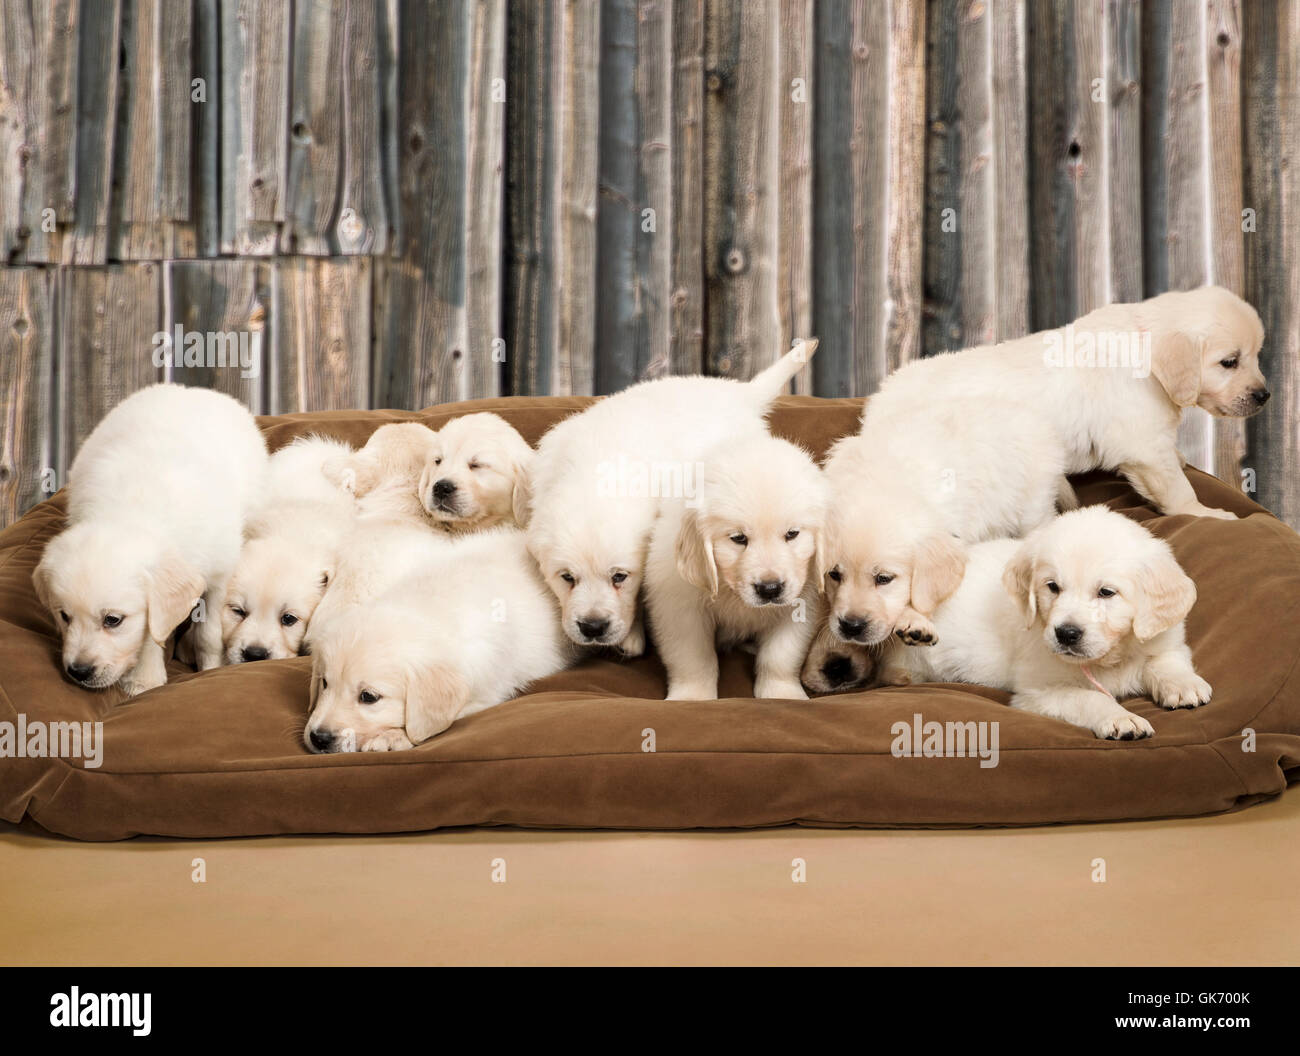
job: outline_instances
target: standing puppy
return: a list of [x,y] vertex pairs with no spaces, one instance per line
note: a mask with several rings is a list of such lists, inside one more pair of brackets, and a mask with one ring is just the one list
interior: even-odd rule
[[50,542],[32,578],[40,601],[51,611],[63,636],[63,666],[69,678],[90,690],[119,685],[129,697],[166,683],[163,644],[202,596],[208,615],[194,627],[196,658],[200,671],[219,666],[222,653],[220,606],[240,553],[245,519],[262,497],[268,458],[265,444],[251,414],[230,396],[163,383],[137,392],[112,410],[85,441],[72,466],[68,484],[68,529]]
[[820,592],[810,572],[827,500],[821,472],[806,452],[790,443],[768,436],[721,450],[705,458],[700,493],[692,503],[680,502],[663,511],[654,529],[646,569],[646,601],[651,634],[668,673],[668,699],[717,700],[718,662],[716,648],[728,648],[752,638],[756,643],[755,697],[806,700],[798,674],[820,614]]

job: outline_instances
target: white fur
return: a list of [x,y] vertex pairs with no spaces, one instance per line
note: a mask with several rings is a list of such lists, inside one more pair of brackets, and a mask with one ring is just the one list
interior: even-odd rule
[[[579,645],[619,647],[628,656],[640,655],[646,640],[637,604],[650,532],[663,495],[636,493],[635,481],[662,467],[679,482],[689,483],[703,454],[724,443],[744,444],[765,435],[764,418],[773,400],[809,359],[817,344],[808,340],[747,383],[711,377],[672,377],[645,382],[604,399],[556,425],[541,439],[526,486],[520,489],[518,522],[527,525],[528,542],[547,582],[560,600],[564,630]],[[598,634],[583,633],[583,625],[602,628]]]
[[[883,682],[962,681],[1011,691],[1012,706],[1088,728],[1099,738],[1130,739],[1153,735],[1150,722],[1122,707],[1117,701],[1146,693],[1164,708],[1196,707],[1210,700],[1210,686],[1194,672],[1182,621],[1195,599],[1195,588],[1176,563],[1168,546],[1131,520],[1099,506],[1062,514],[1023,540],[995,540],[972,546],[963,583],[934,615],[940,641],[930,650],[910,649],[895,641],[887,644],[879,679]],[[1069,627],[1083,632],[1072,654],[1065,652],[1056,629]],[[1084,673],[1089,672],[1109,693],[1096,689]],[[1110,598],[1099,597],[1101,589],[1116,591]]]
[[[540,579],[519,530],[502,528],[453,539],[403,568],[401,580],[377,596],[329,621],[321,633],[313,632],[312,710],[303,736],[307,747],[317,752],[400,750],[410,748],[447,728],[456,719],[490,708],[516,695],[528,683],[563,669],[573,661],[577,652],[560,630],[556,601]],[[373,693],[377,699],[363,703],[361,693]]]
[[[794,445],[769,436],[722,448],[705,457],[700,493],[691,505],[680,499],[667,504],[654,527],[646,567],[646,603],[650,632],[669,675],[667,699],[713,700],[718,696],[718,648],[726,649],[752,638],[756,644],[755,691],[756,698],[807,699],[799,681],[799,670],[820,615],[820,594],[812,566],[827,502],[821,472],[808,454]],[[759,592],[780,584],[780,593],[766,602]]]
[[[86,439],[71,468],[68,485],[68,529],[51,541],[33,577],[37,590],[63,634],[63,665],[90,664],[95,672],[81,684],[98,689],[117,684],[130,696],[166,683],[163,643],[202,595],[208,618],[195,625],[195,651],[200,670],[216,667],[221,659],[221,628],[218,615],[228,579],[238,559],[246,519],[262,497],[267,467],[266,445],[251,414],[232,398],[212,391],[165,384],[142,389],[115,407]],[[123,618],[116,628],[105,627],[105,616]]]

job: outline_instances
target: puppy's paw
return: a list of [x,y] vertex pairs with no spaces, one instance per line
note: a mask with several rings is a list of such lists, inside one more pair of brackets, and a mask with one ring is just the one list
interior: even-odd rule
[[712,685],[705,683],[672,683],[669,687],[665,700],[680,700],[701,701],[714,700],[718,699],[716,684]]
[[1138,715],[1125,711],[1107,716],[1094,727],[1093,731],[1099,739],[1130,740],[1143,739],[1154,735],[1154,729],[1148,721]]
[[938,643],[938,636],[932,623],[921,614],[913,612],[904,615],[895,627],[894,633],[904,644],[912,646],[930,646]]
[[775,678],[764,678],[758,680],[755,685],[755,699],[776,699],[805,700],[809,698],[799,681]]
[[883,686],[905,686],[913,684],[913,676],[903,668],[889,664],[885,664],[877,671],[876,684]]
[[369,739],[360,746],[360,750],[364,752],[397,751],[412,749],[414,745],[402,730],[388,730]]
[[617,648],[625,659],[634,659],[643,655],[646,647],[646,636],[644,628],[639,623],[634,625]]
[[1239,519],[1237,515],[1229,511],[1218,508],[1210,507],[1198,503],[1176,512],[1180,513],[1211,518],[1234,521]]
[[160,675],[141,673],[132,673],[122,679],[118,685],[127,698],[132,698],[150,690],[161,687],[167,683],[165,672]]
[[1193,673],[1181,678],[1165,678],[1156,680],[1153,689],[1153,699],[1165,709],[1192,709],[1208,703],[1212,695],[1212,688],[1206,680]]

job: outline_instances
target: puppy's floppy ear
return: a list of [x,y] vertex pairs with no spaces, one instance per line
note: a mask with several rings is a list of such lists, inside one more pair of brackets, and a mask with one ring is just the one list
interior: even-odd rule
[[323,665],[320,656],[313,656],[310,679],[308,716],[315,711],[320,692],[323,673]]
[[453,667],[442,665],[429,666],[417,665],[411,667],[407,675],[405,708],[405,728],[408,737],[415,745],[425,741],[448,728],[468,702],[469,687],[463,675]]
[[1195,405],[1200,395],[1203,345],[1201,340],[1179,330],[1152,328],[1151,370],[1173,403],[1181,408]]
[[164,643],[168,636],[186,617],[206,587],[206,582],[201,573],[174,553],[169,553],[148,573],[147,620],[150,637],[158,643]]
[[1184,620],[1196,601],[1197,593],[1195,585],[1168,550],[1162,547],[1159,554],[1141,566],[1135,579],[1138,595],[1134,602],[1136,610],[1133,621],[1133,632],[1138,641],[1145,642]]
[[54,599],[52,593],[52,583],[53,571],[48,562],[48,556],[43,558],[34,571],[32,577],[33,585],[40,603],[46,610],[53,612],[54,606]]
[[417,488],[417,496],[422,508],[432,513],[431,494],[432,488],[440,473],[441,467],[434,463],[432,456],[424,465]]
[[911,582],[911,604],[915,610],[928,616],[960,586],[965,573],[967,554],[965,547],[956,539],[948,535],[940,534],[929,537],[919,545],[914,559]]
[[1016,600],[1023,614],[1026,628],[1032,626],[1037,616],[1037,602],[1034,581],[1035,577],[1036,555],[1035,545],[1030,537],[1020,545],[1005,566],[1002,578],[1004,588]]
[[684,580],[698,589],[707,592],[712,597],[717,595],[719,587],[718,571],[710,543],[704,536],[696,510],[688,507],[684,512],[675,543],[676,568]]
[[529,519],[532,496],[531,490],[530,467],[526,466],[520,468],[516,475],[512,495],[512,514],[517,525],[521,528],[526,527]]

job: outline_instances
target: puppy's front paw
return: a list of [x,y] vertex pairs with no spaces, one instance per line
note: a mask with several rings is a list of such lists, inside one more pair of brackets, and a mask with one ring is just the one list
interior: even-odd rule
[[624,658],[634,659],[643,655],[646,647],[646,635],[643,627],[639,624],[633,626],[618,647]]
[[1168,678],[1156,680],[1153,690],[1153,699],[1165,709],[1192,709],[1208,703],[1212,695],[1212,688],[1206,680],[1193,673],[1183,678]]
[[1154,735],[1154,729],[1148,721],[1138,715],[1122,710],[1120,713],[1108,716],[1100,721],[1095,727],[1093,731],[1097,737],[1102,739],[1123,740],[1143,739]]
[[127,698],[132,698],[150,690],[166,685],[167,680],[165,672],[160,675],[136,672],[125,677],[117,684]]
[[1177,512],[1195,516],[1234,521],[1239,519],[1237,515],[1229,511],[1218,508],[1210,507],[1198,503],[1193,506]]
[[687,700],[698,701],[718,699],[716,685],[711,685],[704,683],[672,683],[669,687],[665,700]]
[[938,642],[937,632],[930,621],[918,613],[911,613],[903,616],[895,627],[894,633],[904,644],[912,646],[931,646]]
[[398,751],[411,749],[415,746],[402,730],[388,730],[369,739],[360,746],[360,750],[365,752]]
[[758,679],[755,685],[755,698],[760,699],[779,699],[802,700],[809,699],[800,682],[791,680],[772,678]]

